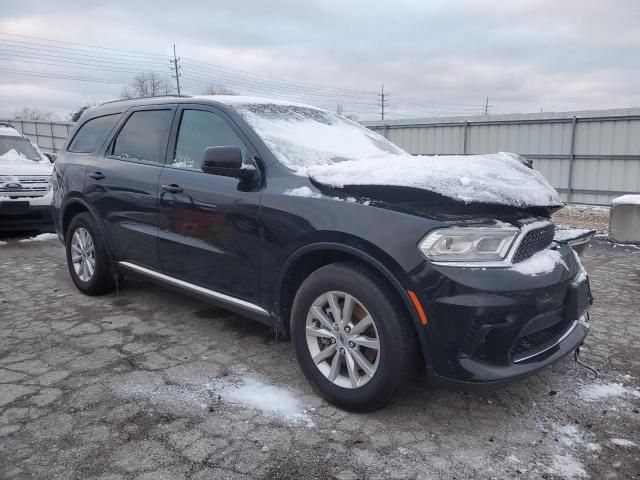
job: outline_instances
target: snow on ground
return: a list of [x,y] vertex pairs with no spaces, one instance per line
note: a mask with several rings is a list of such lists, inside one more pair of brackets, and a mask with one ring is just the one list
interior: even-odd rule
[[59,239],[58,238],[57,234],[53,233],[43,233],[33,237],[25,239],[19,240],[19,242],[24,243],[24,242],[41,241],[47,241],[55,239]]
[[592,231],[588,229],[557,229],[554,236],[554,241],[559,242],[565,241],[569,239],[573,239],[586,234]]
[[307,414],[301,402],[287,390],[273,385],[266,384],[256,378],[247,377],[237,382],[221,381],[214,382],[206,387],[218,392],[222,400],[228,403],[263,412],[268,415],[279,417],[293,423],[301,421],[313,426],[310,418]]
[[640,194],[626,194],[628,195],[623,195],[612,200],[612,205],[627,204],[636,205],[640,205]]
[[545,250],[538,252],[526,260],[515,264],[511,269],[522,274],[534,276],[541,275],[553,271],[558,264],[566,265],[563,260],[561,254],[555,250]]
[[640,390],[624,386],[622,383],[609,383],[605,384],[597,383],[593,383],[582,388],[579,393],[579,397],[590,402],[599,402],[609,400],[610,398],[623,397],[627,397],[631,396],[636,397],[640,397]]
[[588,476],[581,462],[579,462],[572,454],[566,454],[562,455],[554,455],[549,471],[549,473],[558,475],[562,478],[568,479],[585,478]]
[[636,443],[630,440],[618,438],[611,438],[610,441],[612,444],[623,447],[637,447],[640,446]]
[[185,384],[166,384],[162,382],[147,381],[143,378],[133,378],[114,383],[111,387],[114,392],[122,396],[145,399],[156,405],[188,411],[206,411],[213,402],[221,401],[227,404],[251,410],[267,416],[281,419],[290,424],[304,423],[309,427],[315,426],[303,404],[294,394],[283,388],[265,383],[257,378],[248,376],[239,378],[228,377],[215,379],[208,383],[199,385]]

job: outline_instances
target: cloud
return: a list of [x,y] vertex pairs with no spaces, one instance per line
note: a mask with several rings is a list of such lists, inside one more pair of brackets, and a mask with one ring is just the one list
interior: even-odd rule
[[[588,0],[495,2],[434,0],[429,2],[402,0],[388,2],[320,0],[222,1],[183,1],[178,8],[170,1],[138,2],[59,1],[55,5],[27,0],[3,6],[0,31],[165,55],[148,59],[149,64],[90,67],[61,61],[58,66],[12,61],[3,53],[0,59],[0,68],[25,69],[40,74],[62,71],[70,75],[96,77],[122,84],[134,75],[127,70],[154,70],[169,76],[168,57],[174,42],[183,61],[183,88],[196,93],[210,82],[255,94],[287,91],[286,83],[271,89],[252,75],[245,76],[194,62],[200,61],[297,82],[376,92],[382,82],[390,92],[389,112],[403,117],[451,113],[478,113],[486,96],[497,112],[606,108],[638,106],[640,101],[637,85],[640,78],[640,2],[633,0]],[[120,84],[91,84],[8,73],[0,76],[0,84],[43,86],[37,97],[16,89],[10,103],[66,111],[87,99],[104,99],[119,95]],[[365,101],[327,95],[309,85],[307,92],[291,88],[289,94],[330,109],[338,101],[367,119],[377,114],[377,98],[373,92]],[[5,110],[8,100],[5,87],[1,95]],[[62,92],[49,100],[46,95],[53,92]]]

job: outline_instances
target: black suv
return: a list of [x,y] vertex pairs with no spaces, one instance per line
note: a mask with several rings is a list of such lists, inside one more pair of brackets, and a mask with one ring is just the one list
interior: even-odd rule
[[[452,196],[442,182],[434,182],[434,190],[383,182],[377,177],[386,167],[396,181],[405,162],[420,162],[375,133],[343,117],[310,106],[252,98],[250,97],[165,97],[112,102],[86,111],[55,165],[53,211],[57,232],[66,246],[68,268],[75,285],[89,296],[111,292],[121,274],[136,274],[204,298],[266,324],[290,336],[303,374],[326,398],[345,409],[370,410],[385,405],[426,366],[429,383],[471,389],[489,385],[501,385],[538,371],[578,348],[588,332],[587,311],[591,301],[588,279],[577,255],[567,242],[555,242],[550,213],[561,206],[558,200],[536,204],[482,201]],[[377,158],[371,183],[340,165],[357,166],[359,158]],[[513,155],[501,154],[494,161],[539,175]],[[460,178],[460,188],[474,187],[472,176]]]

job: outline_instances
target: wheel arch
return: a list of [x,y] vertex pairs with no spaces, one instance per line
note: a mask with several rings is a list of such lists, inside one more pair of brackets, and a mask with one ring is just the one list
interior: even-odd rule
[[107,252],[111,261],[113,262],[113,257],[108,236],[107,236],[102,224],[99,219],[99,216],[95,210],[84,198],[75,196],[67,199],[62,206],[60,214],[60,226],[63,237],[66,243],[67,230],[73,218],[80,213],[86,212],[92,216],[106,244]]
[[299,286],[309,274],[321,267],[329,264],[344,261],[354,261],[362,265],[388,283],[404,307],[414,327],[424,359],[429,364],[431,363],[424,329],[417,312],[401,282],[397,279],[397,273],[401,272],[401,268],[392,264],[388,259],[386,263],[372,254],[354,246],[336,242],[321,242],[304,246],[295,251],[285,262],[278,277],[274,309],[278,318],[278,328],[289,333],[289,319],[292,303]]

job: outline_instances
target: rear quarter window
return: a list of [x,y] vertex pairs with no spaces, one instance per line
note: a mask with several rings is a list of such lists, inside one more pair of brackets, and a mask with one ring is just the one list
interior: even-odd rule
[[67,150],[73,153],[93,153],[98,149],[119,118],[121,114],[110,114],[92,119],[83,124],[75,135]]

